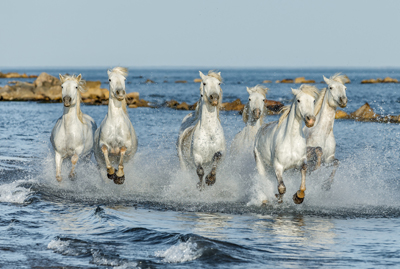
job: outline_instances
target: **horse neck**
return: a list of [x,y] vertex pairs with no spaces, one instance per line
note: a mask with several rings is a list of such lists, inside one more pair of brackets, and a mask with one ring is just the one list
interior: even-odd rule
[[302,129],[301,118],[297,116],[296,111],[296,105],[294,102],[291,106],[290,111],[286,119],[282,124],[283,125],[283,129],[284,139],[290,139],[297,136],[300,137],[304,137],[304,135]]
[[329,105],[329,101],[330,91],[327,91],[324,97],[320,112],[319,113],[316,118],[315,127],[313,128],[317,129],[321,129],[322,128],[328,130],[328,129],[332,130],[333,128],[334,121],[335,117],[336,107],[333,107]]
[[202,99],[201,98],[200,117],[199,123],[200,128],[214,128],[215,126],[220,124],[219,118],[218,116],[219,112],[219,108],[210,105]]
[[65,126],[66,125],[72,124],[76,122],[81,122],[81,120],[79,117],[82,113],[80,109],[80,100],[78,99],[76,104],[73,105],[69,107],[64,106],[63,117]]
[[123,101],[120,101],[113,97],[112,97],[110,93],[108,108],[108,115],[110,118],[119,117],[122,115],[126,115],[126,103],[125,105]]

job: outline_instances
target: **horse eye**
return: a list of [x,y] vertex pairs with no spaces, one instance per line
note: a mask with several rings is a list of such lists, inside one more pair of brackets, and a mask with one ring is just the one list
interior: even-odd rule
[[296,100],[298,101],[299,104],[300,102],[300,100]]
[[217,84],[220,85],[221,85],[221,83]]
[[111,79],[109,79],[109,82],[111,82]]
[[207,85],[205,84],[207,83],[203,83],[203,86]]
[[250,101],[251,101],[250,97],[249,100]]
[[263,99],[263,101],[264,103],[266,99]]
[[77,85],[76,88],[77,89],[78,89]]
[[332,87],[329,87],[330,90],[332,90]]

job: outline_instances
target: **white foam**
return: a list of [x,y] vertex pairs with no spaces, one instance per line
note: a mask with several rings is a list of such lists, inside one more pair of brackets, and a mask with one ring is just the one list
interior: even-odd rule
[[55,240],[53,240],[48,244],[47,248],[50,249],[51,249],[58,253],[67,254],[69,248],[70,242],[68,241],[62,241],[59,239]]
[[24,187],[19,186],[24,183],[28,182],[24,180],[18,180],[13,182],[5,184],[0,185],[0,202],[13,203],[22,204],[26,202],[26,201],[30,196],[33,192],[29,189]]
[[198,258],[202,255],[202,251],[198,248],[197,244],[189,240],[189,241],[180,243],[171,247],[164,251],[157,251],[154,256],[158,257],[163,258],[163,262],[172,263],[181,263],[194,260]]

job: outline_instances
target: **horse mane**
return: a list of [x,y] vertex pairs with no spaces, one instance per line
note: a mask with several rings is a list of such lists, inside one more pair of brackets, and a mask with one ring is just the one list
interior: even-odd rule
[[327,89],[328,88],[325,88],[321,90],[319,94],[318,99],[316,101],[314,111],[315,115],[319,115],[318,114],[320,111],[321,110],[325,95],[326,95]]
[[[255,86],[247,89],[250,90],[250,91],[259,93],[265,97],[265,96],[268,92],[269,88],[266,87],[261,85],[257,85]],[[242,117],[243,121],[247,124],[249,117],[248,111],[249,109],[249,103],[248,101],[243,110]],[[260,119],[260,123],[263,124],[263,118],[265,115],[263,112]]]
[[[312,85],[304,84],[302,84],[299,89],[300,90],[304,93],[309,95],[315,98],[316,99],[320,96],[318,88]],[[282,113],[283,113],[278,122],[278,128],[288,116],[291,110],[291,106],[285,106],[279,111]],[[292,99],[292,103],[293,105],[294,98]]]
[[331,80],[338,82],[342,84],[346,84],[345,83],[347,80],[346,76],[342,74],[340,73],[341,72],[337,73],[330,77],[330,81]]
[[77,109],[77,115],[79,120],[84,124],[85,124],[83,120],[83,114],[80,108],[81,96],[81,92],[83,92],[83,93],[87,91],[85,88],[86,84],[86,81],[82,79],[80,79],[79,81],[78,76],[74,75],[70,76],[71,75],[64,75],[63,77],[63,81],[73,81],[77,83],[78,87],[78,96],[76,105]]
[[116,67],[114,68],[110,70],[108,70],[112,73],[117,73],[123,76],[123,77],[127,77],[128,73],[128,68],[122,67]]
[[212,77],[213,77],[217,79],[218,79],[222,84],[223,80],[221,76],[219,71],[218,73],[217,70],[209,70],[208,74],[206,75]]

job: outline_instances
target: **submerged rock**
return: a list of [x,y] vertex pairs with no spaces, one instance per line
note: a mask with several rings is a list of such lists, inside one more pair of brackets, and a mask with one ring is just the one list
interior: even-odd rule
[[201,78],[198,78],[194,79],[195,84],[196,83],[198,83],[202,82],[202,79]]
[[366,79],[361,81],[361,84],[366,84],[383,83],[398,83],[398,80],[393,78],[387,77],[383,79],[379,78],[375,79]]
[[294,83],[300,84],[305,83],[315,83],[315,80],[306,80],[305,77],[297,77],[296,79],[295,77]]

